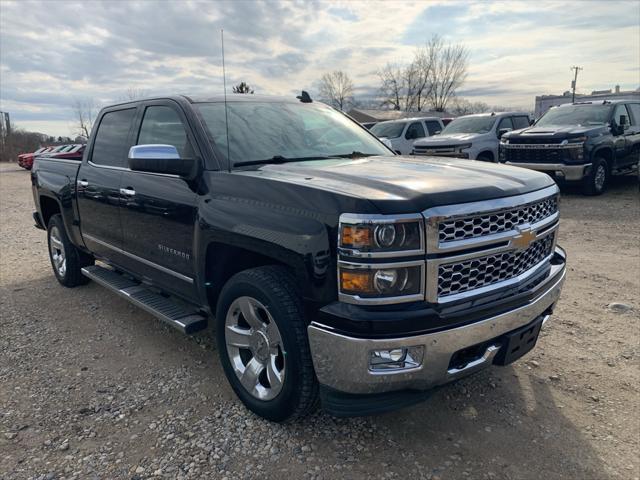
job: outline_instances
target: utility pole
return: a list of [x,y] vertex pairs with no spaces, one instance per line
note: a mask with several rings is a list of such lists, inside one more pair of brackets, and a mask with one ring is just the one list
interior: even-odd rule
[[583,68],[578,66],[573,66],[569,69],[575,71],[574,79],[571,83],[572,91],[572,103],[575,103],[575,94],[578,71],[583,70]]

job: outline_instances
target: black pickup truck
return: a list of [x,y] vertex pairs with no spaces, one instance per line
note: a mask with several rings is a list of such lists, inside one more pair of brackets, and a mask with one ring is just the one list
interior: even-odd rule
[[581,183],[583,193],[590,195],[599,195],[605,191],[611,175],[629,173],[640,168],[640,101],[600,101],[568,104],[552,107],[531,127],[506,133],[501,139],[500,148],[500,161],[506,163],[545,172],[552,176],[560,183]]
[[559,218],[557,186],[548,175],[521,168],[441,158],[397,156],[354,120],[319,102],[237,94],[226,104],[222,98],[197,99],[183,96],[131,102],[102,109],[81,162],[38,159],[32,172],[36,227],[47,230],[51,265],[60,284],[71,288],[93,280],[187,334],[205,328],[213,318],[221,363],[234,390],[248,408],[271,421],[282,421],[302,416],[319,404],[335,415],[361,415],[384,411],[421,400],[435,387],[490,365],[506,365],[529,351],[558,299],[565,275],[565,254],[556,244]]

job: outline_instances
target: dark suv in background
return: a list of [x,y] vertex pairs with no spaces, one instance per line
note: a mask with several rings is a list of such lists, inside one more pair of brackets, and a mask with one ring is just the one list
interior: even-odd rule
[[500,151],[500,162],[546,172],[560,183],[571,182],[581,182],[584,194],[597,195],[604,193],[611,175],[628,173],[639,168],[640,156],[640,101],[600,101],[567,104],[551,108],[531,127],[507,133],[501,138]]

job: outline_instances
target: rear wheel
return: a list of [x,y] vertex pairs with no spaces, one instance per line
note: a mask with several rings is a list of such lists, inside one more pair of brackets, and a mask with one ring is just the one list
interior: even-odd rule
[[602,158],[595,158],[592,167],[590,174],[583,179],[583,183],[582,190],[585,195],[591,195],[593,196],[602,194],[605,191],[608,184],[610,172],[606,161]]
[[56,214],[49,219],[48,226],[48,243],[50,260],[55,275],[58,281],[63,285],[67,287],[73,287],[88,283],[90,280],[81,273],[81,268],[94,264],[93,258],[85,253],[77,249],[71,242],[68,237],[60,214]]
[[313,368],[301,303],[292,277],[284,267],[268,266],[244,271],[237,274],[228,281],[221,293],[216,312],[217,342],[221,362],[228,380],[241,401],[253,412],[269,420],[280,422],[294,419],[310,413],[317,406],[318,386]]

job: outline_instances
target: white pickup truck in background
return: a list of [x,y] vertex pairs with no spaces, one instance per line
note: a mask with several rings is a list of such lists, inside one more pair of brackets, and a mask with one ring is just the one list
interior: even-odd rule
[[440,134],[432,138],[419,139],[414,142],[412,154],[417,155],[456,157],[466,159],[473,159],[494,162],[498,161],[500,136],[509,131],[525,128],[530,125],[530,118],[528,114],[520,112],[505,112],[501,113],[485,113],[458,117],[448,124]]
[[397,120],[379,122],[371,127],[370,131],[386,144],[390,148],[396,153],[402,155],[408,155],[412,153],[413,149],[413,145],[416,140],[439,134],[444,129],[444,125],[441,119],[437,117],[404,118]]

